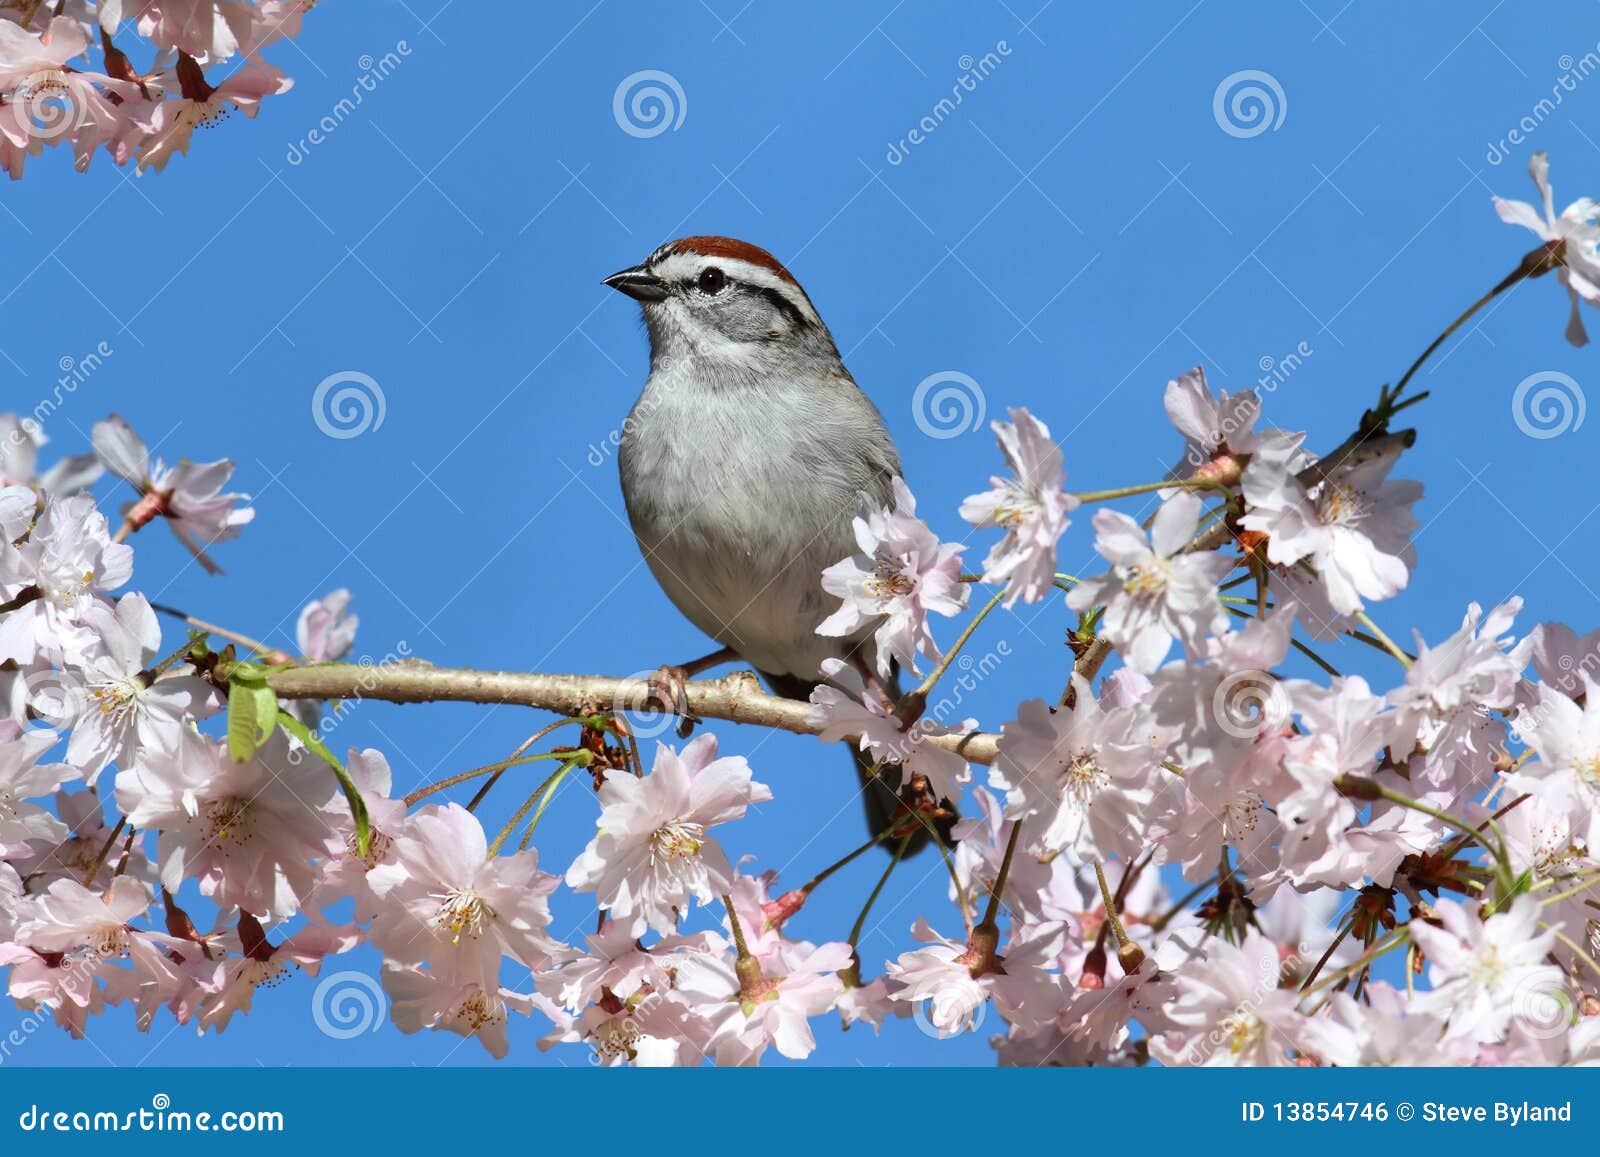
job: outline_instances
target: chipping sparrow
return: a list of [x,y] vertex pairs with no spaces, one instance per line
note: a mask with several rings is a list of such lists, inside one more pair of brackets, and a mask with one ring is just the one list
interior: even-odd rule
[[[688,665],[661,668],[659,693],[672,709],[687,676],[736,657],[753,664],[777,694],[804,700],[818,683],[824,658],[845,658],[872,667],[871,625],[851,639],[819,636],[814,628],[833,610],[820,584],[820,571],[857,550],[851,524],[862,494],[887,505],[900,460],[879,413],[844,367],[832,337],[801,286],[771,254],[751,244],[723,237],[697,236],[666,243],[640,264],[603,280],[641,303],[651,345],[649,378],[624,427],[619,456],[623,493],[633,530],[653,574],[677,609],[724,648]],[[890,824],[898,807],[898,767],[873,780],[870,761],[855,753],[872,834]]]

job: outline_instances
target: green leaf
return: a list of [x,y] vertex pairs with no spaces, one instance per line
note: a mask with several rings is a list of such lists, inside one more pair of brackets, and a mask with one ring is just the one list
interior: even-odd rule
[[230,758],[239,763],[250,758],[270,736],[277,723],[280,714],[275,693],[268,686],[242,682],[230,682],[228,701],[227,741]]
[[225,675],[231,684],[242,684],[254,687],[266,687],[269,672],[266,667],[241,661],[228,664]]
[[369,855],[371,839],[370,821],[364,800],[349,773],[327,746],[296,717],[279,709],[277,722],[281,726],[332,768],[349,806],[356,825],[358,854],[363,857]]

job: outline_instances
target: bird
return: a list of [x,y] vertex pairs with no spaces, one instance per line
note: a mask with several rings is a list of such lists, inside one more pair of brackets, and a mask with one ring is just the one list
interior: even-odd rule
[[[643,262],[603,278],[603,283],[640,303],[650,346],[648,379],[622,427],[617,453],[624,501],[634,536],[657,582],[682,615],[722,646],[699,660],[661,666],[652,684],[667,707],[680,711],[686,679],[723,662],[742,660],[755,668],[776,695],[806,701],[822,679],[825,659],[843,659],[871,674],[874,657],[870,623],[852,638],[820,637],[815,629],[834,608],[819,582],[822,569],[858,551],[851,523],[863,500],[890,506],[893,480],[901,474],[901,459],[879,411],[847,370],[826,324],[795,277],[768,250],[723,236],[688,236],[658,246]],[[893,827],[910,828],[904,804],[916,802],[898,767],[879,769],[864,752],[852,751],[871,835],[880,838]],[[900,854],[911,854],[926,843],[926,828],[914,829]],[[896,701],[900,693],[893,673],[877,687]],[[880,845],[894,851],[900,841],[884,839]]]

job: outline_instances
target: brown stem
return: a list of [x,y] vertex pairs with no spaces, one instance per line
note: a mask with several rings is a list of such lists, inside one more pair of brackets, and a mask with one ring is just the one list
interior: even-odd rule
[[[280,699],[369,699],[399,703],[446,701],[520,705],[571,715],[587,715],[611,709],[612,705],[646,702],[652,688],[646,680],[590,675],[528,673],[436,668],[419,662],[373,666],[331,664],[275,670],[268,674],[268,683]],[[699,717],[813,735],[822,729],[809,721],[810,704],[766,694],[748,671],[712,680],[690,680],[685,687],[688,708]],[[925,737],[923,742],[954,751],[972,763],[989,764],[994,761],[998,736],[990,733]]]

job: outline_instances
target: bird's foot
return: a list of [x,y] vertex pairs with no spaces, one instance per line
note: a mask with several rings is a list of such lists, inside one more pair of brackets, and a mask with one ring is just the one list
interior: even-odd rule
[[688,738],[696,724],[700,721],[688,708],[687,684],[690,674],[688,667],[673,665],[662,665],[648,677],[651,705],[665,713],[678,717],[677,733],[680,738]]

